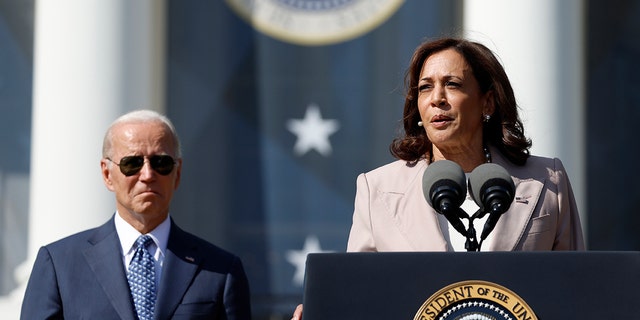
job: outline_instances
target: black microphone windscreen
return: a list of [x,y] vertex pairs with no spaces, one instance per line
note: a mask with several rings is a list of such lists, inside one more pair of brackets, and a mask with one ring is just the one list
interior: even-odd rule
[[429,205],[433,207],[432,199],[434,188],[445,184],[451,188],[455,188],[458,195],[458,199],[453,199],[457,202],[458,206],[463,202],[466,195],[466,180],[464,172],[458,164],[449,160],[440,160],[429,164],[423,176],[423,194]]
[[506,189],[510,195],[514,195],[515,186],[509,173],[500,165],[493,163],[485,163],[475,168],[469,175],[469,193],[473,199],[480,208],[484,207],[482,196],[486,189],[491,186],[498,185]]

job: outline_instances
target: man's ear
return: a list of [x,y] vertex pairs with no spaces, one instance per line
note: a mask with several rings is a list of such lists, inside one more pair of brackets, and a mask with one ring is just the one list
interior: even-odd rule
[[104,184],[110,191],[114,191],[114,188],[108,161],[110,161],[106,159],[101,159],[100,163],[102,176]]
[[176,177],[174,185],[174,189],[175,191],[178,187],[180,183],[181,177],[182,159],[183,158],[179,158],[178,160],[177,158],[176,169]]

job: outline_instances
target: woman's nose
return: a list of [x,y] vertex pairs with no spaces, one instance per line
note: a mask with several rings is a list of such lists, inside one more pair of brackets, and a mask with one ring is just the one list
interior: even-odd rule
[[433,91],[432,94],[431,101],[432,105],[437,106],[442,106],[446,105],[446,94],[443,88],[436,87]]

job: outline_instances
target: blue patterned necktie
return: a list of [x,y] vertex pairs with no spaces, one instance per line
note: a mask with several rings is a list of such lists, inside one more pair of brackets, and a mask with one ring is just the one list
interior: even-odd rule
[[136,311],[139,319],[142,320],[153,319],[156,298],[155,277],[155,263],[153,258],[146,247],[153,242],[152,238],[148,235],[142,235],[135,241],[135,251],[128,270],[127,276]]

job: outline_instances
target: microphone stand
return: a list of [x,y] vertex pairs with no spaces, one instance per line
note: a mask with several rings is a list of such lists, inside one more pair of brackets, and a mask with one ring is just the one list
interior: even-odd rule
[[[483,211],[480,207],[473,215],[469,216],[462,208],[453,206],[449,203],[444,203],[438,212],[444,215],[445,217],[454,228],[456,230],[466,238],[465,245],[466,252],[473,252],[480,251],[483,242],[488,234],[492,229],[485,234],[485,230],[484,230],[479,240],[473,223],[476,218],[482,218],[486,215],[492,213],[489,211]],[[466,230],[460,218],[468,219],[469,223],[469,227]],[[485,229],[487,229],[487,227],[489,220],[485,224]],[[493,211],[500,208],[494,206]]]
[[[486,215],[491,213],[487,211],[482,211],[482,209],[478,209],[473,215],[469,216],[462,208],[458,208],[457,217],[459,222],[459,217],[465,217],[469,222],[469,227],[464,232],[458,228],[456,228],[466,239],[465,244],[465,248],[468,252],[472,252],[481,251],[481,247],[483,242],[488,234],[488,233],[483,237],[478,238],[473,221],[477,218],[482,218]],[[485,223],[485,229],[487,224]]]
[[478,243],[476,235],[476,232],[474,227],[472,218],[469,218],[469,227],[467,231],[467,239],[465,243],[465,248],[467,252],[471,252],[480,251],[480,249],[481,243]]
[[[484,234],[485,229],[483,231],[483,236],[481,236],[479,242],[477,241],[476,234],[473,222],[474,219],[478,218],[482,218],[486,215],[491,213],[488,211],[483,211],[480,207],[473,215],[469,217],[469,228],[468,233],[473,237],[473,241],[475,244],[475,248],[478,249],[473,251],[481,251],[480,250],[483,242],[488,235],[490,233]],[[485,228],[486,230],[488,224],[488,220],[486,223],[485,221]],[[472,241],[468,239],[467,241]],[[468,249],[467,251],[472,251]]]
[[469,220],[469,227],[464,231],[464,227],[460,228],[455,228],[458,232],[462,234],[466,239],[465,244],[465,248],[467,252],[471,252],[480,251],[481,241],[479,244],[477,237],[475,228],[473,224],[473,221],[475,218],[484,216],[487,213],[483,213],[479,209],[473,216],[469,216],[462,208],[457,208],[456,216],[448,216],[447,218],[451,224],[451,219],[457,219],[461,223],[460,219],[461,217],[465,218]]

